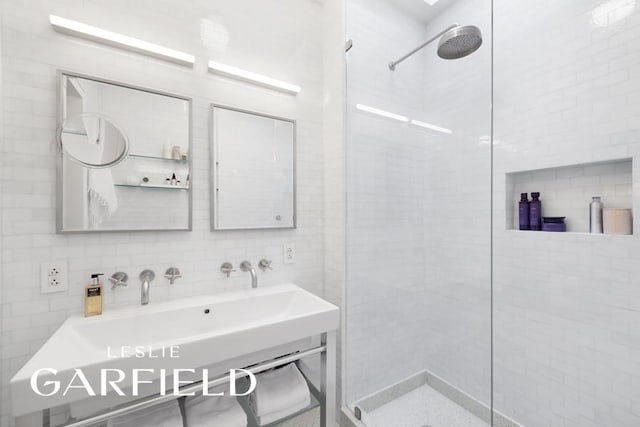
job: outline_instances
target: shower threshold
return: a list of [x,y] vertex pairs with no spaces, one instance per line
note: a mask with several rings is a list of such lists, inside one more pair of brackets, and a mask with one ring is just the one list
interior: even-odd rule
[[[342,417],[347,420],[346,426],[353,427],[386,427],[390,426],[399,427],[486,427],[491,425],[491,411],[488,406],[465,393],[428,371],[422,371],[414,375],[364,398],[351,405],[352,414],[361,421]],[[498,412],[494,412],[493,425],[497,427],[521,427],[519,424]]]

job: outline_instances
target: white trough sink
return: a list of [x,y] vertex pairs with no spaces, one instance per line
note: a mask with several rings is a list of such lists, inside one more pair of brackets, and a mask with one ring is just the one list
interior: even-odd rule
[[[64,389],[74,375],[75,369],[81,369],[90,383],[99,389],[101,369],[119,369],[126,372],[135,369],[153,369],[154,373],[145,375],[145,379],[159,379],[160,369],[196,369],[276,346],[337,329],[340,315],[337,307],[293,284],[275,286],[185,299],[120,309],[107,310],[102,316],[86,318],[79,316],[69,318],[11,380],[13,411],[15,416],[86,399],[86,389],[71,389],[65,397],[60,392],[48,397],[39,396],[31,389],[30,380],[35,371],[44,368],[56,369],[57,374],[38,377],[40,385],[48,379],[60,381]],[[141,358],[124,355],[120,351],[135,347],[146,352],[146,356]],[[179,357],[168,357],[167,350],[176,345]],[[131,374],[119,384],[124,388],[131,385]],[[166,357],[159,357],[163,348]]]

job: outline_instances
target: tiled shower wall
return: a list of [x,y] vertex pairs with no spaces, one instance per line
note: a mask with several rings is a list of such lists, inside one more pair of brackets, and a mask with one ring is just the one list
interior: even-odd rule
[[[354,46],[348,55],[347,104],[347,246],[347,399],[350,403],[425,369],[486,402],[490,402],[490,146],[485,139],[490,133],[490,3],[486,1],[463,1],[455,14],[446,11],[428,26],[393,6],[391,1],[347,1],[347,36],[353,38]],[[390,71],[387,64],[447,27],[451,22],[472,23],[485,30],[486,45],[474,55],[458,61],[443,61],[436,56],[435,45],[429,46]],[[453,134],[444,134],[357,112],[354,107],[357,102],[453,130]],[[476,17],[478,11],[483,14],[479,23]]]
[[[494,4],[495,28],[495,120],[494,161],[495,237],[494,252],[494,339],[494,400],[496,408],[530,427],[554,426],[577,427],[613,426],[628,427],[640,425],[640,262],[640,236],[592,236],[584,234],[505,231],[505,173],[632,158],[632,206],[640,208],[640,6],[636,1],[612,0],[524,1],[495,0]],[[586,213],[592,194],[585,194],[581,205]],[[617,201],[603,197],[604,206],[613,206]],[[637,211],[634,225],[639,225]]]
[[407,67],[419,67],[425,74],[425,83],[422,93],[426,102],[422,120],[453,130],[451,134],[430,133],[425,141],[426,149],[425,205],[424,233],[427,299],[424,307],[426,320],[424,326],[426,346],[422,359],[425,368],[486,404],[491,402],[491,304],[490,272],[491,202],[491,147],[489,143],[491,130],[491,2],[486,0],[459,0],[427,24],[427,34],[435,34],[454,22],[464,25],[476,25],[483,34],[483,44],[477,51],[466,57],[455,60],[443,60],[437,56],[435,46],[428,47],[428,56],[422,64],[406,64]]
[[423,101],[419,91],[423,82],[421,73],[412,73],[405,68],[392,75],[387,65],[391,58],[411,45],[418,44],[424,36],[423,24],[401,12],[384,0],[348,0],[346,17],[347,37],[353,39],[353,47],[347,55],[346,155],[347,221],[346,350],[346,402],[349,404],[423,368],[420,359],[424,346],[420,313],[426,293],[422,286],[425,273],[423,262],[423,229],[422,225],[425,151],[422,132],[408,128],[395,121],[364,114],[354,109],[357,103],[404,115],[409,111],[422,111]]
[[[145,268],[155,269],[158,278],[151,284],[151,303],[181,297],[249,287],[249,276],[238,271],[228,280],[218,271],[221,263],[228,260],[237,265],[246,258],[255,263],[263,256],[274,260],[274,271],[260,275],[261,286],[291,281],[319,294],[323,288],[323,152],[322,133],[323,95],[320,2],[292,0],[215,2],[135,1],[88,2],[79,0],[2,2],[2,98],[4,119],[2,129],[2,235],[1,342],[2,397],[0,426],[11,426],[8,381],[14,373],[35,352],[68,315],[82,312],[82,290],[91,272],[110,274],[121,270],[130,274],[130,286],[114,291],[106,288],[105,310],[139,301],[138,273]],[[55,235],[55,184],[56,72],[59,68],[193,97],[193,231],[64,235]],[[292,230],[209,232],[209,154],[208,109],[210,101],[297,119],[298,128],[298,229]],[[194,70],[55,33],[47,22],[50,12],[195,54],[197,59]],[[295,97],[207,74],[206,59],[213,59],[296,83],[304,89]],[[40,295],[40,262],[69,260],[69,292]],[[296,264],[282,265],[282,245],[290,241],[296,244]],[[171,286],[161,276],[170,265],[180,267],[184,277]]]

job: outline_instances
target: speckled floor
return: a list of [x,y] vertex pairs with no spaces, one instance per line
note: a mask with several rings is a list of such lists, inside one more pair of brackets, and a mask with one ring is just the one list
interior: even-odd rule
[[428,386],[424,385],[370,412],[362,415],[367,427],[486,427],[490,425]]

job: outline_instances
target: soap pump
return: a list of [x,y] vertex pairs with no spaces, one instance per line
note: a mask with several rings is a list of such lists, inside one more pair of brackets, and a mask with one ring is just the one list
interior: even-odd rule
[[102,314],[103,302],[103,286],[100,282],[99,277],[104,274],[91,274],[91,283],[85,287],[85,317],[93,316]]

